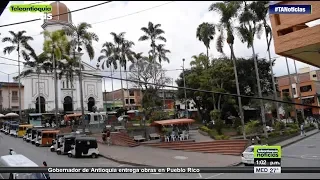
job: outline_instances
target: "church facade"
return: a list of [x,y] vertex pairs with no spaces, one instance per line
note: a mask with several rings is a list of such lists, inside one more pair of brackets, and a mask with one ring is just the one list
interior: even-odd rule
[[[54,111],[55,107],[55,96],[54,77],[54,73],[49,73],[41,72],[39,77],[34,68],[33,73],[21,78],[21,82],[24,86],[24,99],[23,103],[25,109],[34,108],[38,110],[40,100],[41,113]],[[70,112],[81,111],[79,77],[75,74],[72,83],[64,77],[58,80],[58,103],[59,111]],[[102,78],[100,77],[83,74],[82,86],[85,111],[92,111],[92,107],[96,106],[99,111],[103,108],[102,85]],[[71,14],[66,14],[54,17],[52,20],[45,20],[42,26],[43,29],[51,32],[62,29],[65,26],[71,26],[72,24]],[[53,9],[52,14],[53,15],[64,13],[70,10],[61,2],[58,1],[51,4]],[[92,74],[100,74],[98,69],[84,62],[82,58],[82,63],[84,67],[83,70]],[[31,67],[24,67],[23,71],[29,70]],[[82,57],[82,54],[78,55]]]

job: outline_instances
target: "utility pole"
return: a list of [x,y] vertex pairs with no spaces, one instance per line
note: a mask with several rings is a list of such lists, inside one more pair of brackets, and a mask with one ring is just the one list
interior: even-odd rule
[[113,102],[112,109],[113,111],[115,109],[114,105],[115,107],[115,101],[114,92],[113,79],[113,73],[112,64],[111,67],[111,77],[112,91],[112,98]]
[[8,74],[8,81],[7,79],[8,83],[8,103],[9,107],[8,108],[12,107],[11,106],[11,104],[10,101],[11,103],[10,96],[10,74]]
[[[294,94],[292,86],[292,83],[291,76],[288,64],[288,61],[286,57],[285,60],[286,58],[286,63],[289,80],[290,88],[291,93],[292,101],[294,101]],[[295,119],[297,123],[298,121],[297,114],[297,110],[295,106],[294,109],[295,107]]]
[[56,124],[60,124],[58,116],[58,88],[57,77],[56,64],[54,56],[54,51],[52,54],[53,61],[54,75],[54,79],[55,95],[55,118]]
[[40,88],[40,71],[39,67],[37,67],[38,81],[38,105],[39,111],[37,112],[41,113],[41,103]]
[[[296,87],[298,94],[299,92],[300,103],[303,104],[302,102],[302,98],[300,88],[300,81],[299,76],[296,65],[296,60],[294,60],[295,71],[297,79],[296,80]],[[299,106],[302,107],[301,109],[301,113],[304,120],[305,119],[304,112],[304,108],[303,106]]]
[[187,106],[187,100],[186,87],[185,74],[185,70],[184,65],[185,59],[183,59],[183,68],[182,66],[183,70],[183,76],[184,86],[184,90],[185,104],[185,109],[186,117],[189,118]]
[[[84,111],[83,96],[82,78],[82,61],[80,57],[79,59],[79,79],[80,93],[80,97],[81,113],[82,114],[81,118],[83,126],[83,133],[85,133],[85,122],[84,115],[85,115]],[[80,55],[81,50],[82,51],[81,47],[78,47],[78,52]]]
[[22,117],[21,102],[21,97],[22,99],[21,94],[21,81],[20,83],[21,78],[19,77],[21,77],[20,70],[20,54],[19,49],[21,48],[17,48],[18,54],[18,81],[19,85],[18,83],[19,93],[19,118],[21,123],[22,119],[21,117]]

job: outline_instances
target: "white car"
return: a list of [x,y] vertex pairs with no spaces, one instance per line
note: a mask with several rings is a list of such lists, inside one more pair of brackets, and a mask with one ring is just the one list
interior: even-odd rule
[[242,162],[245,166],[252,165],[254,164],[254,145],[250,145],[252,146],[247,147],[243,153],[242,154],[241,160]]

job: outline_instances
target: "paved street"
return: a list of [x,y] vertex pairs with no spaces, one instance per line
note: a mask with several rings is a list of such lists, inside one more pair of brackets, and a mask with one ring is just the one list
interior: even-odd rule
[[[76,159],[65,156],[59,156],[49,151],[48,148],[42,147],[36,147],[29,143],[23,142],[22,139],[19,139],[1,134],[2,137],[0,141],[0,155],[4,155],[8,154],[8,149],[13,148],[18,153],[23,154],[40,165],[41,165],[44,160],[48,162],[49,166],[58,167],[58,166],[83,167],[114,167],[129,166],[125,165],[119,164],[101,157],[97,159],[86,158]],[[258,178],[267,179],[275,177],[285,179],[285,178],[302,179],[317,179],[320,174],[283,174],[279,175],[235,174],[158,174],[104,174],[100,173],[94,174],[51,174],[52,178],[66,179],[75,178],[102,178],[109,179],[114,178],[119,179],[119,178],[142,179],[153,179],[162,178],[167,179],[171,178],[180,179],[185,178],[192,179],[196,178],[209,179],[226,179],[230,178],[243,179],[247,178],[251,179]],[[283,149],[282,165],[286,167],[320,167],[320,154],[318,150],[320,147],[320,134],[317,134]]]
[[[9,152],[9,148],[13,148],[17,153],[22,154],[26,156],[33,161],[41,166],[43,161],[47,161],[48,166],[57,167],[61,166],[66,167],[114,167],[129,166],[127,165],[119,164],[101,157],[97,159],[87,158],[76,159],[54,153],[50,152],[48,147],[37,147],[29,143],[25,142],[21,139],[8,136],[0,133],[1,136],[0,141],[0,156],[7,155]],[[52,178],[63,179],[69,179],[73,178],[82,179],[86,178],[97,179],[118,179],[122,178],[139,179],[153,179],[162,178],[169,179],[174,178],[178,179],[189,178],[195,178],[200,176],[197,174],[114,174],[100,173],[92,174],[94,173],[86,174],[77,174],[75,173],[71,174],[67,173],[61,174],[56,173],[51,175]]]
[[[320,145],[320,133],[307,138],[301,141],[291,145],[283,149],[282,154],[282,167],[320,167],[320,151],[319,153]],[[320,174],[278,174],[274,175],[252,174],[225,174],[219,173],[221,174],[203,175],[204,179],[231,179],[229,178],[238,179],[270,179],[274,178],[287,179],[318,179]]]

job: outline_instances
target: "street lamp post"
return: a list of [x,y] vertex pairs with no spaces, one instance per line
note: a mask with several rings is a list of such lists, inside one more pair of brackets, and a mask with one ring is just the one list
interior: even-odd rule
[[[80,99],[81,111],[82,117],[81,115],[83,127],[83,133],[85,133],[85,122],[84,115],[85,115],[84,111],[83,96],[82,78],[82,69],[81,71],[82,65],[82,61],[80,57],[79,59],[80,63],[79,64],[79,78],[80,94]],[[80,46],[79,45],[78,50],[77,48],[79,55],[82,50]]]
[[187,106],[187,100],[186,87],[185,74],[185,70],[184,65],[185,59],[181,60],[183,61],[183,68],[182,66],[183,70],[183,76],[184,86],[184,90],[185,104],[185,109],[186,117],[189,118]]

